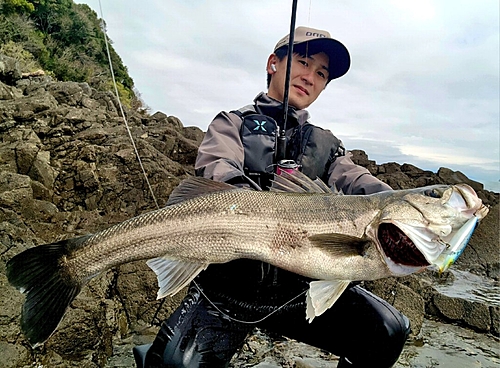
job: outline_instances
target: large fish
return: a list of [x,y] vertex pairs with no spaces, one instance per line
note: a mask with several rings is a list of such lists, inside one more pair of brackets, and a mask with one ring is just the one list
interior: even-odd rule
[[157,275],[159,284],[158,297],[175,294],[211,263],[222,263],[241,258],[257,259],[319,281],[313,281],[307,295],[307,317],[310,321],[331,306],[351,281],[407,275],[429,266],[442,270],[451,264],[466,244],[476,224],[488,211],[471,187],[464,185],[440,185],[408,190],[390,191],[363,196],[347,196],[335,194],[322,182],[312,180],[297,172],[291,175],[276,176],[272,192],[253,191],[193,176],[183,181],[173,192],[166,207],[138,216],[98,233],[35,247],[18,254],[7,263],[8,281],[27,295],[22,309],[21,326],[28,341],[35,346],[43,342],[54,332],[71,302],[90,279],[110,268],[130,261],[145,260]]

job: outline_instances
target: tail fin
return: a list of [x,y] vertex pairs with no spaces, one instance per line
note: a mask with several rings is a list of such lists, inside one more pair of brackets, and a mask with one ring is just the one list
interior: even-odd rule
[[27,295],[22,309],[21,328],[26,338],[32,346],[36,346],[46,341],[55,330],[62,319],[67,308],[85,285],[70,277],[61,266],[61,258],[66,256],[73,250],[81,245],[89,236],[65,240],[51,244],[47,244],[31,248],[17,255],[7,262],[7,276],[10,283]]

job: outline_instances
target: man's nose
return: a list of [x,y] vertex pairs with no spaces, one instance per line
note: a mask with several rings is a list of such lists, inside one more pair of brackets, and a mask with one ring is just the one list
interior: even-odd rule
[[314,84],[313,83],[313,75],[311,71],[307,72],[306,71],[303,75],[302,73],[301,79],[306,83],[310,85]]

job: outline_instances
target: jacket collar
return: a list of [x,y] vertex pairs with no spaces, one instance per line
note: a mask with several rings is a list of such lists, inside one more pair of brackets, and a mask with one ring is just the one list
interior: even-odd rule
[[[282,102],[281,102],[269,97],[266,93],[262,92],[254,99],[255,105],[260,112],[265,115],[272,117],[278,124],[281,127],[283,123],[283,106]],[[299,110],[289,105],[288,111],[287,126],[287,130],[294,127],[298,124],[303,125],[309,118],[309,114],[307,110]]]

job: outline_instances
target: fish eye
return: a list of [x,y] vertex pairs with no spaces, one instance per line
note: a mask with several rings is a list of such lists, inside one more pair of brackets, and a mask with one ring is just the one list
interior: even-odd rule
[[425,189],[424,195],[434,198],[441,198],[441,194],[435,189],[427,189],[426,191]]

